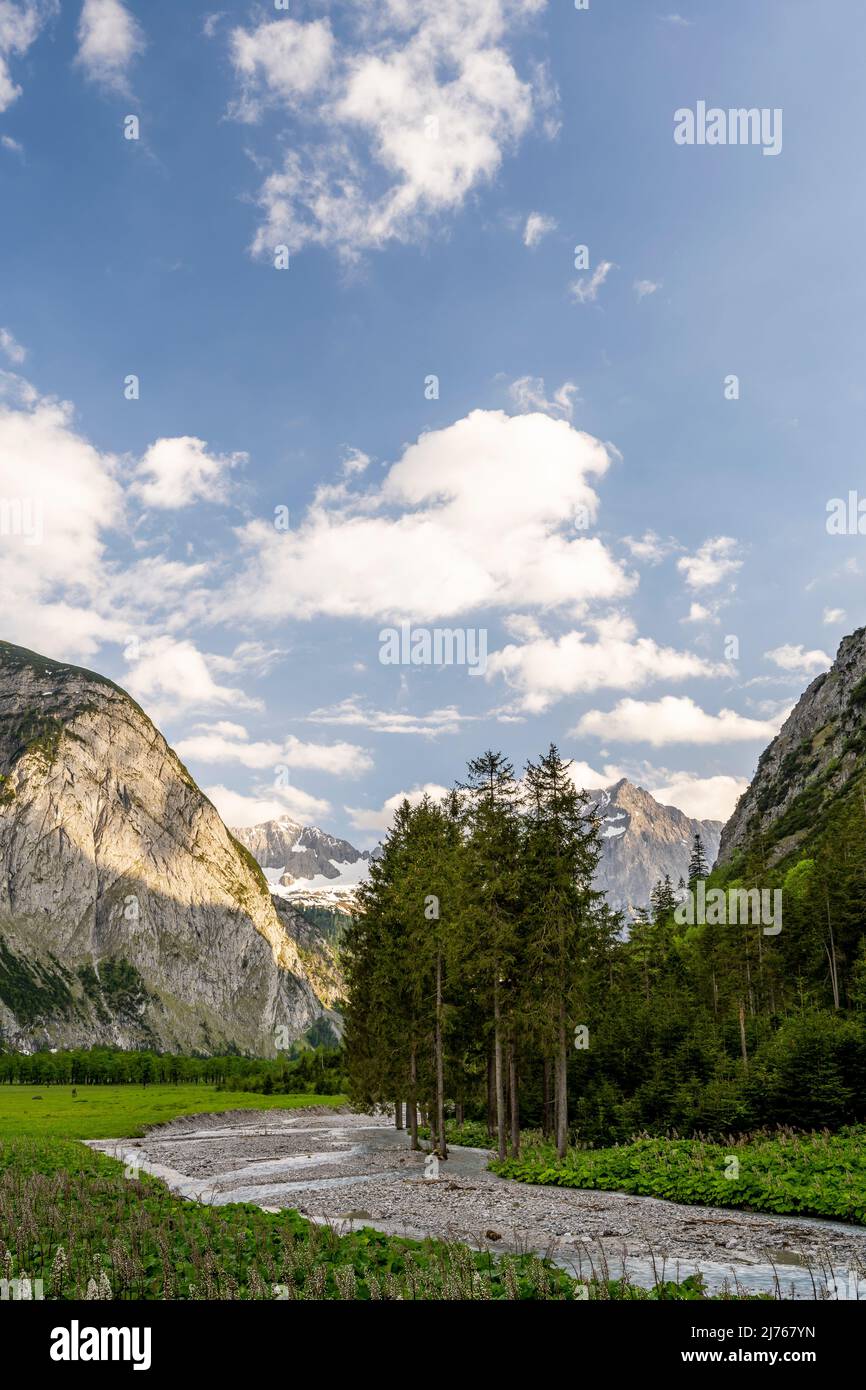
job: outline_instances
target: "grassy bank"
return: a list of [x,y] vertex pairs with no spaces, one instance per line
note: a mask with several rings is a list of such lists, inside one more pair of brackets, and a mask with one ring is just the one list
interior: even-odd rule
[[607,1190],[727,1208],[743,1208],[775,1214],[806,1215],[866,1224],[866,1127],[858,1126],[836,1133],[801,1134],[785,1132],[747,1136],[724,1145],[697,1140],[641,1139],[613,1148],[591,1150],[571,1149],[560,1163],[552,1147],[529,1139],[519,1160],[492,1161],[492,1172],[527,1183]]
[[244,1091],[226,1091],[210,1085],[168,1083],[149,1085],[46,1086],[22,1085],[0,1085],[0,1141],[20,1135],[44,1136],[55,1135],[73,1139],[138,1137],[149,1126],[169,1121],[181,1115],[241,1109],[265,1109],[339,1105],[345,1102],[346,1097],[309,1094],[268,1096]]

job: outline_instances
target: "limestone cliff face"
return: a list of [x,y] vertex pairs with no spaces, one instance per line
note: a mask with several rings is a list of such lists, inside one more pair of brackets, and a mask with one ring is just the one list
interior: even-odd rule
[[123,690],[97,675],[0,642],[0,1034],[11,1046],[116,1044],[213,1051],[228,1047],[271,1055],[278,1025],[297,1038],[322,1012],[293,939],[276,914],[264,877],[252,856],[233,837],[154,725]]
[[757,846],[763,863],[769,867],[788,857],[821,821],[822,808],[843,788],[853,774],[863,768],[866,755],[866,627],[843,639],[831,669],[810,684],[759,761],[756,773],[722,832],[718,864],[726,864],[748,846]]
[[595,886],[605,893],[612,907],[627,910],[648,905],[653,886],[668,873],[675,889],[681,876],[686,879],[694,834],[700,833],[708,864],[712,867],[718,847],[721,822],[693,819],[674,807],[664,805],[643,789],[623,778],[612,787],[587,793],[596,803],[600,817],[603,854],[597,870]]

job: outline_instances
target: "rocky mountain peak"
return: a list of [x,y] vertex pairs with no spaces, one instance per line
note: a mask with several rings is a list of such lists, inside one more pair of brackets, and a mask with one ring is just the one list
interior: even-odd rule
[[719,864],[729,862],[748,842],[760,841],[764,861],[769,867],[793,852],[819,818],[822,807],[865,765],[866,749],[866,628],[860,628],[842,640],[832,667],[811,682],[786,719],[780,731],[760,757],[754,778],[722,831]]

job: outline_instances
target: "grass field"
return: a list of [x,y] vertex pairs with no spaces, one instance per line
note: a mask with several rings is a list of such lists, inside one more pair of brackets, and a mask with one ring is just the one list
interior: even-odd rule
[[180,1115],[243,1109],[297,1108],[314,1105],[331,1106],[345,1103],[345,1096],[299,1095],[264,1095],[256,1093],[219,1090],[213,1086],[189,1084],[156,1084],[130,1085],[62,1086],[0,1085],[0,1141],[18,1136],[55,1136],[74,1139],[121,1138],[140,1137],[150,1125],[166,1122]]

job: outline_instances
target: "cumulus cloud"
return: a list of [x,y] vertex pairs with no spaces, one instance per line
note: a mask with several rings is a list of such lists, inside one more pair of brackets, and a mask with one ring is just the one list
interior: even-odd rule
[[538,411],[555,416],[572,419],[575,399],[579,397],[579,388],[574,382],[566,381],[554,392],[553,400],[547,399],[544,379],[527,375],[516,380],[509,386],[509,394],[517,409],[523,412]]
[[346,811],[355,829],[383,834],[389,829],[395,813],[404,800],[408,800],[411,805],[417,805],[425,795],[436,801],[448,795],[448,789],[435,783],[427,783],[407,791],[398,792],[386,800],[382,806],[376,809],[372,809],[345,807]]
[[654,783],[646,789],[662,804],[674,806],[690,817],[703,820],[709,819],[725,822],[731,815],[739,797],[749,785],[748,778],[725,775],[713,775],[705,777],[690,772],[676,772],[668,774],[668,780],[660,784]]
[[534,249],[547,234],[556,229],[558,224],[555,219],[533,211],[528,217],[523,232],[523,241],[525,246],[530,249]]
[[101,603],[107,591],[106,531],[120,523],[123,513],[123,494],[117,478],[117,459],[94,448],[76,429],[71,405],[41,396],[19,377],[0,372],[0,497],[3,506],[0,533],[0,588],[4,601],[4,636],[25,646],[40,647],[57,657],[72,659],[92,655],[102,641],[123,635],[117,614]]
[[242,120],[257,121],[266,107],[278,106],[303,127],[303,136],[282,152],[280,167],[268,175],[257,195],[263,218],[253,243],[254,253],[267,253],[283,242],[294,251],[310,244],[330,246],[351,262],[365,250],[420,239],[437,219],[460,208],[471,191],[495,176],[506,152],[517,144],[537,115],[550,121],[551,88],[540,69],[526,81],[517,74],[507,48],[518,26],[547,3],[543,0],[442,0],[432,8],[397,0],[359,0],[337,40],[326,20],[298,21],[288,17],[232,31],[231,54],[240,88],[231,112]]
[[0,114],[9,108],[20,96],[22,88],[13,80],[11,66],[12,61],[25,55],[38,36],[44,24],[58,12],[57,0],[16,0],[0,0]]
[[511,686],[520,691],[522,708],[535,713],[545,710],[555,701],[566,696],[604,689],[636,690],[656,680],[679,680],[724,674],[728,668],[694,654],[659,645],[651,638],[637,636],[634,623],[620,614],[593,621],[594,638],[582,631],[571,631],[557,638],[539,637],[518,645],[510,645],[488,657],[487,679],[502,674]]
[[222,707],[260,709],[261,701],[249,697],[239,688],[220,684],[214,677],[211,667],[212,658],[201,652],[193,641],[165,635],[148,639],[140,643],[131,662],[125,685],[140,703],[147,705],[148,711],[156,721],[191,711]]
[[659,563],[671,553],[677,549],[677,542],[670,538],[663,540],[655,531],[647,530],[641,538],[624,537],[623,542],[635,559],[655,565]]
[[227,456],[208,454],[206,441],[190,436],[159,439],[147,449],[139,464],[133,490],[146,506],[158,509],[178,509],[197,501],[226,502],[228,494],[227,484],[230,468],[246,461],[247,455],[242,452]]
[[769,741],[778,731],[781,721],[760,721],[744,717],[729,709],[723,709],[716,715],[707,713],[689,697],[666,696],[655,702],[623,699],[610,711],[592,710],[586,713],[572,732],[579,736],[591,735],[607,740],[629,743],[645,742],[657,747],[677,743],[704,745],[730,743],[753,740]]
[[253,521],[238,533],[249,563],[214,612],[226,620],[249,613],[249,594],[255,593],[259,618],[331,616],[423,622],[481,608],[523,609],[538,606],[579,611],[590,601],[616,601],[631,592],[635,583],[599,540],[575,534],[576,519],[595,518],[599,501],[589,481],[603,476],[610,463],[609,452],[597,439],[539,413],[510,417],[500,411],[478,411],[443,429],[430,431],[408,446],[379,486],[352,493],[347,484],[321,490],[297,528],[279,535],[266,520]]
[[88,79],[121,94],[128,91],[128,72],[134,59],[144,51],[145,43],[143,32],[128,8],[119,0],[84,0],[78,28],[78,49],[76,61],[83,69]]
[[27,356],[27,350],[20,344],[16,340],[9,330],[0,326],[0,350],[13,365],[22,365]]
[[293,104],[300,98],[310,95],[321,87],[334,62],[335,40],[328,20],[301,22],[285,17],[261,24],[252,32],[238,26],[233,30],[230,42],[231,59],[241,84],[241,92],[233,108],[234,114],[243,120],[256,121],[260,117],[263,105],[281,103]]
[[717,605],[713,604],[708,605],[693,601],[690,605],[688,613],[680,619],[681,623],[705,624],[710,623],[717,624],[719,620],[717,613]]
[[211,764],[237,764],[251,770],[261,771],[283,767],[320,771],[338,776],[355,778],[370,770],[374,762],[367,751],[351,743],[320,744],[306,743],[291,735],[282,741],[268,740],[251,740],[244,726],[222,721],[210,725],[198,726],[199,730],[176,744],[176,752],[185,760]]
[[784,644],[766,652],[764,656],[783,671],[801,674],[813,674],[828,669],[832,662],[831,657],[818,648],[807,652],[803,645]]
[[693,555],[684,556],[677,561],[677,568],[684,574],[686,583],[691,588],[698,589],[714,586],[735,573],[741,568],[743,561],[737,557],[738,542],[730,537],[720,536],[713,538],[708,538]]
[[221,784],[204,787],[205,794],[216,808],[226,825],[233,828],[248,828],[286,815],[302,825],[320,822],[330,815],[332,808],[327,800],[316,797],[293,785],[275,788],[261,788],[249,794],[240,793]]
[[597,301],[599,290],[604,284],[611,270],[616,268],[613,262],[607,261],[601,261],[589,277],[581,277],[570,285],[570,293],[575,302],[579,304],[593,303]]
[[846,615],[845,610],[838,608],[825,608],[823,612],[823,623],[826,625],[834,625],[845,621]]

